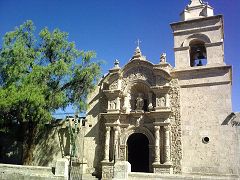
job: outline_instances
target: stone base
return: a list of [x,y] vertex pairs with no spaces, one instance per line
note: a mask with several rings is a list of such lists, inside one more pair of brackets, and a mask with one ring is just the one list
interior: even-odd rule
[[170,163],[161,164],[153,163],[153,171],[154,173],[165,174],[173,174],[173,171],[172,164]]
[[128,173],[131,172],[131,164],[127,161],[117,161],[114,166],[114,178],[112,179],[117,180],[123,180],[128,179]]
[[101,162],[102,164],[102,180],[108,180],[113,178],[113,170],[114,166],[113,168],[114,163],[112,162],[103,161]]
[[55,172],[55,176],[61,176],[68,177],[68,169],[69,161],[67,159],[63,158],[62,159],[58,159],[56,163]]

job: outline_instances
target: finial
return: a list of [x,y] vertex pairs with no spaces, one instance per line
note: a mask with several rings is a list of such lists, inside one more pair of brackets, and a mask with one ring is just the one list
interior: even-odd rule
[[136,58],[140,58],[142,56],[141,51],[138,45],[136,49],[135,48],[134,56],[132,57]]
[[114,69],[119,68],[119,60],[117,58],[114,63],[114,68],[116,68]]
[[201,0],[191,0],[189,6],[198,6],[204,3],[203,2],[202,0]]
[[207,3],[202,0],[190,0],[190,2],[189,3],[181,14],[181,17],[183,21],[186,21],[191,19],[195,19],[207,17],[214,16],[214,12],[212,7],[207,4],[209,3]]
[[114,63],[114,67],[108,71],[111,72],[109,73],[119,71],[120,69],[119,64],[119,60],[117,59],[115,59]]
[[140,46],[141,41],[139,39],[136,41],[137,45],[137,46],[134,53],[133,57],[130,59],[133,60],[137,59],[141,60],[145,60],[144,57],[143,57],[139,46]]
[[166,53],[162,53],[160,57],[160,63],[166,63]]

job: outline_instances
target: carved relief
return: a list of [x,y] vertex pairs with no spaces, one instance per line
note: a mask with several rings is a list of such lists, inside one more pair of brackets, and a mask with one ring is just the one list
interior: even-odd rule
[[125,159],[125,146],[120,146],[120,153],[119,151],[120,160],[124,161]]
[[171,154],[173,166],[173,173],[176,174],[180,174],[182,170],[181,169],[181,164],[180,164],[182,157],[182,145],[181,138],[182,134],[181,129],[180,108],[180,92],[178,84],[178,80],[174,79],[170,82],[171,88],[169,91],[170,98],[170,102],[172,113],[170,116],[171,126]]
[[165,107],[166,105],[166,100],[164,96],[157,98],[157,107]]
[[109,101],[109,109],[111,110],[116,109],[116,105],[117,105],[116,99],[114,100]]
[[147,82],[151,85],[153,85],[154,81],[155,81],[154,76],[151,70],[147,68],[139,67],[134,67],[136,68],[132,68],[124,74],[122,84],[122,90],[124,90],[128,83],[135,80],[142,80]]
[[109,90],[114,90],[118,89],[118,80],[114,81],[111,85],[110,83]]
[[113,177],[113,166],[103,166],[102,169],[102,178],[105,179],[112,179]]
[[136,99],[136,110],[143,110],[144,102],[144,100],[141,93],[139,93],[137,98]]

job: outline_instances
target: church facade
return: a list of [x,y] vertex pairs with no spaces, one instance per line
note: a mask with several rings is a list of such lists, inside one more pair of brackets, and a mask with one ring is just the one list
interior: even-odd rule
[[185,8],[181,15],[181,21],[171,24],[174,38],[175,68],[169,64],[165,53],[162,54],[158,64],[153,64],[143,56],[138,45],[133,56],[125,66],[120,68],[117,59],[114,66],[107,75],[102,78],[96,90],[88,98],[89,107],[86,118],[88,126],[84,140],[84,158],[88,166],[104,179],[125,179],[130,172],[141,172],[164,175],[179,175],[179,179],[182,175],[194,175],[198,174],[204,176],[234,179],[239,179],[239,149],[237,127],[228,126],[223,123],[226,118],[232,111],[231,93],[232,79],[232,67],[224,63],[224,32],[222,15],[214,15],[212,7],[200,0],[191,0],[190,4]]

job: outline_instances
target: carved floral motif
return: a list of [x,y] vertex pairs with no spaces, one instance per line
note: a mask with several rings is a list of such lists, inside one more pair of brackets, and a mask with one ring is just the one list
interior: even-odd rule
[[147,68],[139,67],[134,67],[136,68],[132,68],[123,75],[122,88],[122,90],[124,90],[128,83],[135,80],[142,80],[147,82],[151,85],[153,85],[154,80],[155,82],[154,76],[151,70]]
[[170,96],[170,100],[171,108],[172,112],[170,116],[171,122],[171,155],[173,166],[173,173],[176,174],[180,174],[182,170],[181,169],[181,162],[180,164],[182,157],[182,145],[181,138],[182,134],[181,129],[180,108],[180,89],[178,85],[178,80],[174,79],[170,82],[171,88],[169,91]]

